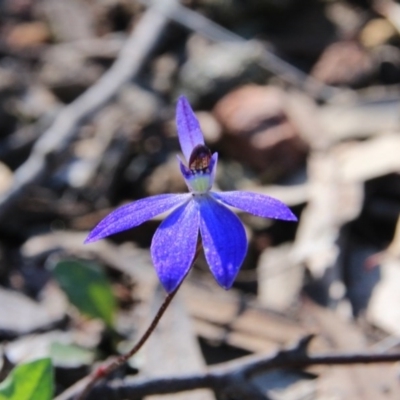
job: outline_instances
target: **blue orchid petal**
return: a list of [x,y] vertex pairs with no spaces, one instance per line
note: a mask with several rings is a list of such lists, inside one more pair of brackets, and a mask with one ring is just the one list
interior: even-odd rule
[[191,170],[186,166],[179,156],[177,156],[180,169],[182,175],[185,180],[186,182],[186,180],[191,178],[193,174]]
[[237,216],[231,211],[223,205],[219,203],[209,196],[199,196],[195,198],[200,206],[200,229],[205,256],[210,267],[211,271],[219,285],[228,290],[232,285],[246,254],[247,248],[247,241],[245,231],[243,225]]
[[242,210],[257,216],[266,218],[279,219],[290,221],[297,221],[296,217],[286,205],[280,201],[272,197],[266,195],[244,191],[231,191],[229,192],[212,192],[211,195],[216,199],[228,205]]
[[216,151],[212,156],[210,162],[211,180],[211,182],[212,186],[215,180],[216,173],[218,160],[218,154]]
[[120,207],[118,208],[103,219],[89,234],[84,243],[89,243],[111,235],[137,226],[148,220],[181,204],[189,200],[191,196],[190,194],[163,194],[139,200]]
[[193,201],[189,202],[179,207],[168,216],[158,228],[153,237],[151,247],[151,255],[159,278],[166,291],[169,293],[176,289],[188,272],[192,264],[196,250],[199,227],[199,212],[197,203]]
[[176,121],[179,140],[182,151],[188,163],[191,154],[194,148],[198,145],[204,145],[204,140],[199,123],[186,97],[181,96],[178,100],[176,111]]

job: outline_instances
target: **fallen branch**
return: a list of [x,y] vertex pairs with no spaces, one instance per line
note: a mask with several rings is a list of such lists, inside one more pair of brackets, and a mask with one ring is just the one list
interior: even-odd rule
[[[305,91],[317,99],[326,101],[330,99],[334,96],[342,92],[342,90],[325,84],[308,75],[299,69],[285,61],[273,53],[263,47],[260,61],[260,65],[280,78],[285,82]],[[247,46],[260,46],[260,43],[255,40],[247,40],[233,32],[223,27],[204,16],[177,3],[173,7],[163,8],[159,10],[169,17],[169,18],[190,30],[195,32],[202,36],[207,38],[214,42],[229,42],[242,43]],[[152,3],[147,0],[139,0],[144,5],[148,5]]]
[[[259,373],[274,369],[287,368],[303,368],[314,365],[341,365],[383,363],[400,361],[400,353],[388,354],[353,353],[309,355],[307,351],[308,345],[314,336],[310,335],[303,338],[291,348],[277,351],[269,355],[259,355],[245,357],[209,368],[205,373],[159,378],[128,378],[124,380],[112,381],[94,388],[88,397],[88,400],[100,399],[105,400],[139,399],[146,396],[158,394],[167,394],[190,390],[205,388],[211,389],[218,393],[233,389],[237,392],[239,385],[244,392],[252,395],[254,399],[262,399],[261,394],[257,395],[257,389],[251,383],[249,378]],[[72,399],[72,396],[63,398],[67,400]]]
[[[27,188],[41,179],[45,173],[50,161],[63,151],[74,138],[80,125],[111,100],[123,84],[134,78],[141,69],[158,40],[168,22],[168,17],[159,11],[159,6],[155,3],[152,7],[148,8],[135,27],[131,35],[127,40],[114,64],[96,83],[74,101],[62,109],[50,127],[41,136],[35,144],[28,159],[15,172],[13,185],[9,191],[0,198],[0,222],[4,219],[15,202]],[[174,4],[175,0],[162,0],[163,6],[166,9]]]

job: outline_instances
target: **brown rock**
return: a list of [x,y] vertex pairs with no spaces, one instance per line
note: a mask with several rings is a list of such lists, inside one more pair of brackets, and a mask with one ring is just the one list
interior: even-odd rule
[[248,85],[229,93],[218,102],[213,111],[215,116],[222,126],[225,134],[222,141],[224,150],[231,157],[263,173],[267,173],[270,179],[276,179],[296,169],[303,160],[306,152],[306,146],[299,136],[296,128],[289,118],[285,111],[285,100],[287,95],[279,87]]

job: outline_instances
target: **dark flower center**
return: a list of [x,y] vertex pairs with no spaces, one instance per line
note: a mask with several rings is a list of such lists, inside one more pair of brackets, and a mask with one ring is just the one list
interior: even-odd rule
[[190,157],[189,162],[189,169],[194,173],[202,172],[203,173],[209,173],[211,169],[209,169],[211,158],[211,152],[206,146],[202,145],[197,145],[193,150]]

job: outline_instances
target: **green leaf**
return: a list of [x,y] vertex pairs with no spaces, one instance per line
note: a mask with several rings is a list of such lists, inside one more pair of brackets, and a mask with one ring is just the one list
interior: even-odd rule
[[53,274],[60,286],[65,292],[70,302],[80,310],[84,314],[91,317],[102,319],[109,327],[113,326],[114,319],[116,308],[116,302],[112,292],[111,285],[100,268],[91,263],[71,260],[66,260],[58,263],[53,270]]
[[53,371],[50,358],[44,358],[20,365],[14,368],[8,377],[0,385],[0,400],[51,400],[53,393]]

